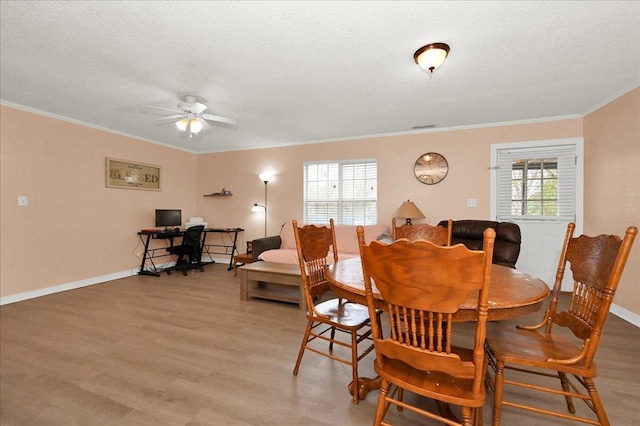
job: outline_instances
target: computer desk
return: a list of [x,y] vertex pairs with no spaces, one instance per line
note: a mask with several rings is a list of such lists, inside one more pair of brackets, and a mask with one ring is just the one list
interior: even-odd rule
[[[232,270],[234,254],[238,254],[237,245],[238,234],[245,230],[242,228],[206,228],[203,232],[201,251],[202,255],[206,253],[210,260],[209,262],[203,262],[203,264],[215,263],[211,254],[218,254],[230,256],[228,270]],[[138,274],[139,275],[159,276],[159,271],[156,267],[153,259],[171,255],[166,252],[166,247],[156,248],[149,248],[152,239],[160,239],[169,240],[169,246],[173,246],[173,242],[174,238],[183,237],[186,230],[181,229],[177,231],[172,231],[166,232],[159,230],[142,230],[137,233],[144,246],[144,252]],[[206,244],[207,233],[220,233],[228,235],[230,243],[225,243],[225,241],[221,244]],[[147,269],[147,263],[150,263],[151,269]],[[161,251],[161,254],[156,254],[157,251]]]

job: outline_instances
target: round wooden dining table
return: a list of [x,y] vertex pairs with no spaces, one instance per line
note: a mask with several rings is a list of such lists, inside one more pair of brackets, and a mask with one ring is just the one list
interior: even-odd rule
[[[488,321],[496,321],[519,317],[539,310],[544,300],[551,291],[545,282],[515,269],[499,265],[492,265],[488,302]],[[365,287],[360,257],[340,261],[328,266],[325,275],[334,293],[340,297],[366,305]],[[473,294],[463,303],[453,319],[457,321],[472,321],[476,320],[477,294]],[[381,302],[379,308],[384,309],[381,297],[374,285],[373,291],[375,299]]]
[[[488,302],[488,321],[496,321],[519,317],[539,310],[544,300],[551,291],[545,282],[515,269],[499,265],[492,265]],[[360,304],[367,305],[362,268],[360,257],[340,261],[328,266],[325,272],[325,276],[333,292],[338,296]],[[477,294],[473,294],[463,303],[454,317],[454,321],[476,321]],[[380,388],[380,378],[359,378],[357,385],[358,399],[364,399],[368,392]],[[384,302],[374,285],[373,291],[379,308],[384,309]],[[442,414],[452,415],[445,404],[437,404]],[[350,394],[354,393],[354,383],[349,383]]]

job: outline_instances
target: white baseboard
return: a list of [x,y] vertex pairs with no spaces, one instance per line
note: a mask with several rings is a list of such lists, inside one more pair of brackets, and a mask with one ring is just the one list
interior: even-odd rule
[[[44,296],[106,282],[135,275],[138,273],[138,268],[128,270],[110,274],[58,285],[35,290],[8,296],[0,297],[0,306]],[[212,258],[216,263],[225,264],[229,263],[229,258]],[[164,266],[172,266],[175,262],[166,262]],[[206,259],[208,262],[210,259]]]
[[[137,269],[133,270],[128,270],[68,283],[45,288],[8,296],[0,297],[0,306],[26,300],[83,287],[132,276],[137,274]],[[613,314],[635,326],[640,328],[640,316],[612,303],[610,311]],[[224,265],[228,264],[229,260],[224,258],[212,258],[216,262]]]
[[635,314],[629,311],[614,304],[612,304],[610,309],[610,313],[612,313],[622,319],[640,328],[640,315]]
[[7,304],[13,303],[35,298],[79,288],[102,283],[131,276],[137,274],[137,270],[128,270],[119,272],[72,282],[26,292],[3,297],[0,298],[0,306]]
[[[211,261],[212,260],[216,263],[229,266],[230,260],[228,257],[224,258],[224,257],[219,258],[215,257],[211,257]],[[202,261],[205,262],[210,261],[210,259],[208,258],[203,258]]]

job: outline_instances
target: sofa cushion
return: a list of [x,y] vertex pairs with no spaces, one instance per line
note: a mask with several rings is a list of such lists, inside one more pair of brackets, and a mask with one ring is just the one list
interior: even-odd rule
[[[359,254],[359,248],[356,230],[356,225],[335,225],[336,237],[336,242],[339,253],[350,253]],[[378,225],[364,225],[365,242],[368,244],[377,239],[384,233],[389,232],[389,228],[385,225],[376,224]]]
[[[519,256],[521,241],[521,235],[519,226],[515,223],[480,220],[459,220],[453,222],[452,241],[452,245],[460,243],[464,244],[468,248],[474,250],[481,250],[483,242],[483,233],[485,229],[490,228],[494,229],[496,233],[492,263],[502,265],[514,268]],[[447,221],[442,221],[438,224],[446,228],[448,225]]]
[[[336,244],[340,253],[359,253],[358,243],[356,231],[356,225],[335,225],[336,239]],[[294,235],[292,223],[288,223],[283,226],[280,234],[281,240],[281,249],[291,249],[296,250],[295,236]],[[367,244],[376,239],[384,233],[390,231],[386,225],[364,225],[365,235],[365,239]],[[330,226],[327,224],[314,224],[317,226]]]
[[[298,264],[297,249],[275,249],[273,250],[268,250],[260,254],[259,259],[264,261],[271,262],[295,264]],[[339,259],[344,260],[360,256],[359,254],[347,253],[339,253]],[[327,257],[327,264],[333,264],[333,254],[331,251]]]
[[[279,237],[270,237],[254,240],[254,260],[261,260],[270,262],[285,263],[298,263],[297,252],[292,223],[286,223],[282,228]],[[335,225],[336,243],[339,254],[339,259],[345,259],[359,257],[359,250],[356,229],[356,225]],[[364,225],[365,235],[365,239],[367,244],[377,239],[382,235],[389,232],[389,228],[385,225]],[[264,250],[257,250],[258,247],[262,248],[263,245],[257,242],[265,241],[276,242],[278,239],[280,242],[279,248],[269,244],[264,244]],[[333,262],[333,253],[331,252],[327,259],[329,264]],[[314,224],[317,226],[328,226],[328,224]]]
[[491,227],[497,233],[498,222],[493,221],[475,220],[456,220],[454,223],[454,228],[453,232],[456,238],[463,239],[467,239],[482,240],[484,230]]
[[[280,249],[296,249],[296,245],[295,238],[293,230],[292,222],[288,222],[283,225],[280,233],[281,243]],[[297,263],[297,256],[296,261]]]
[[259,260],[270,262],[295,264],[298,263],[297,250],[295,249],[273,249],[262,252],[259,257]]
[[[297,250],[296,245],[292,222],[288,222],[283,225],[280,233],[281,243],[280,249],[290,249]],[[327,224],[313,224],[319,227],[326,226],[330,226]],[[305,225],[299,224],[300,227]],[[297,256],[296,261],[297,263]]]
[[519,226],[517,224],[508,222],[500,222],[497,227],[496,238],[499,242],[495,244],[493,257],[494,263],[503,265],[515,268],[515,264],[519,256],[521,245],[521,234]]

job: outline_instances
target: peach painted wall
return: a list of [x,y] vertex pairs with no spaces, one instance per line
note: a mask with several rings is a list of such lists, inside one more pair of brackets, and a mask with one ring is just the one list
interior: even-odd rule
[[[197,186],[199,194],[211,193],[224,187],[233,191],[234,196],[225,198],[198,198],[197,207],[199,213],[216,226],[240,226],[246,229],[244,238],[248,240],[264,236],[263,214],[250,212],[253,203],[264,204],[264,184],[257,176],[263,172],[272,172],[276,177],[268,185],[268,235],[278,234],[281,225],[294,219],[302,220],[303,174],[303,161],[367,158],[378,158],[378,176],[379,222],[390,225],[392,214],[404,200],[411,198],[426,216],[425,222],[434,223],[449,218],[488,219],[490,211],[489,201],[490,145],[496,143],[582,137],[582,119],[574,119],[541,123],[490,127],[477,129],[437,132],[302,145],[296,146],[198,155]],[[447,158],[450,172],[440,184],[430,186],[422,184],[414,177],[413,166],[419,156],[430,151],[439,152]],[[477,208],[466,208],[467,198],[477,198]]]
[[[494,143],[585,137],[585,232],[621,232],[626,224],[638,224],[638,174],[640,158],[638,151],[638,89],[584,118],[538,123],[360,139],[276,148],[196,155],[6,107],[0,109],[1,206],[0,239],[1,261],[0,296],[12,295],[123,271],[135,271],[139,264],[140,247],[136,230],[153,225],[153,209],[158,208],[182,208],[185,221],[190,216],[202,216],[214,227],[245,227],[241,243],[264,235],[263,215],[249,211],[254,202],[264,203],[264,183],[258,179],[258,173],[271,172],[275,178],[268,186],[268,235],[276,234],[283,223],[302,217],[302,163],[306,161],[376,157],[379,165],[379,222],[390,224],[392,214],[402,201],[411,198],[426,215],[426,222],[433,223],[446,218],[489,218],[489,146]],[[104,161],[107,156],[163,165],[163,192],[110,189],[104,187]],[[443,182],[434,186],[421,185],[413,175],[413,164],[418,156],[429,151],[440,152],[449,160],[450,172]],[[638,283],[638,251],[635,247],[620,289],[633,289],[615,301],[636,315],[640,315]],[[626,166],[603,169],[599,157],[616,154],[614,163]],[[201,196],[224,188],[233,191],[233,197],[214,198]],[[29,196],[29,207],[17,207],[18,195]],[[478,208],[466,208],[466,198],[477,198]],[[625,205],[619,209],[606,209],[612,205]],[[613,174],[613,179],[595,179]],[[90,244],[93,250],[80,249]]]
[[[139,264],[140,245],[136,231],[154,226],[154,208],[181,208],[184,215],[194,215],[196,195],[194,184],[196,155],[24,111],[2,106],[0,110],[1,207],[0,240],[1,260],[0,293],[3,297],[121,272],[135,271]],[[162,166],[162,192],[105,188],[105,160],[106,156]],[[18,207],[17,196],[28,196],[28,207]]]
[[[592,235],[604,233],[623,235],[627,227],[633,225],[640,228],[640,88],[636,88],[594,112],[584,117],[585,181],[585,234]],[[613,303],[640,316],[640,237],[637,237],[633,247]]]

